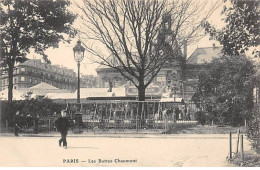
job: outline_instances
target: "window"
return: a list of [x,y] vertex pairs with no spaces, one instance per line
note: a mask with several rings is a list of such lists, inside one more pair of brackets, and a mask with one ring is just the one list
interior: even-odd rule
[[17,80],[15,77],[14,80],[15,85]]
[[25,72],[25,68],[21,68],[21,72]]
[[2,83],[2,85],[5,85],[5,80],[3,80]]
[[16,89],[16,86],[14,86],[14,89]]
[[38,82],[37,78],[35,81],[35,84],[39,83]]
[[31,77],[29,81],[30,81],[31,84],[32,82],[32,78]]
[[25,81],[25,77],[21,77],[21,81]]

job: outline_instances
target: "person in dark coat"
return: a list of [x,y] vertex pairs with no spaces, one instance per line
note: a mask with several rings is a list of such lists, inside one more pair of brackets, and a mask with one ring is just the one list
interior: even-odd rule
[[35,124],[33,122],[33,118],[29,113],[25,118],[26,123],[27,121],[27,126],[30,127],[31,127]]
[[66,111],[61,111],[61,117],[58,118],[55,122],[55,126],[57,129],[61,134],[61,139],[59,140],[59,144],[60,148],[62,143],[63,143],[63,146],[66,150],[67,148],[67,143],[66,139],[67,133],[69,129],[70,125],[69,120],[66,116]]
[[40,118],[38,113],[34,119],[35,124],[33,125],[35,125],[34,129],[34,133],[37,134],[38,133],[39,121]]
[[18,132],[19,134],[19,128],[21,120],[21,116],[19,115],[19,111],[17,111],[13,118],[14,126],[14,134],[15,136],[19,136]]

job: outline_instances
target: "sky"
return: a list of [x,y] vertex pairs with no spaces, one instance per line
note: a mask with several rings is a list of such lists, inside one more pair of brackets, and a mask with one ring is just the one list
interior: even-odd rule
[[[74,59],[73,52],[73,48],[76,44],[78,40],[81,37],[77,36],[73,39],[71,39],[71,44],[59,42],[59,48],[50,48],[46,50],[46,54],[47,54],[52,64],[57,65],[61,65],[70,69],[73,69],[76,73],[77,71],[77,64],[75,60]],[[97,75],[96,71],[95,70],[98,66],[98,64],[94,64],[87,58],[92,56],[89,53],[85,52],[85,57],[81,63],[81,67],[80,70],[81,74],[86,75]],[[210,42],[209,37],[207,34],[205,37],[204,37],[199,41],[195,44],[188,46],[188,57],[196,48],[203,47],[211,47],[213,43],[217,45],[215,46],[220,46],[219,42],[211,40]],[[215,26],[219,28],[223,26],[224,25],[223,21],[221,21],[222,16],[221,15],[222,6],[220,6],[211,16],[208,21]],[[32,59],[34,58],[38,59],[42,59],[43,58],[39,55],[32,52],[28,55],[28,58]],[[74,25],[78,23],[77,19],[74,23]],[[75,8],[72,10],[75,11]]]

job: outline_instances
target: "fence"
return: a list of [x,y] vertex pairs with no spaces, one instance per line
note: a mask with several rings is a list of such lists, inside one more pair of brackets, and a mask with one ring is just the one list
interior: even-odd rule
[[[237,158],[239,157],[243,162],[244,160],[244,149],[243,134],[240,134],[240,130],[238,129],[237,133],[236,146],[236,150],[234,153],[232,150],[232,134],[230,131],[229,136],[229,156],[227,158],[230,163],[232,159]],[[240,147],[240,151],[239,149]]]
[[199,110],[194,103],[189,103],[185,104],[170,102],[148,101],[108,101],[110,102],[102,101],[88,101],[90,102],[82,103],[79,107],[76,103],[68,104],[67,109],[69,112],[70,117],[73,117],[77,109],[79,110],[83,117],[83,119],[90,119],[94,120],[103,119],[122,119],[126,120],[133,119],[154,119],[161,120],[168,116],[168,119],[170,119],[170,116],[176,116],[171,119],[182,120],[194,120],[194,114]]
[[166,130],[173,127],[176,124],[186,123],[187,124],[195,124],[194,115],[197,109],[194,103],[188,103],[184,105],[180,103],[169,102],[149,101],[90,101],[83,104],[82,102],[80,106],[76,104],[68,104],[67,109],[71,118],[73,118],[75,114],[77,109],[79,110],[82,115],[82,122],[83,128],[90,129],[100,129],[104,130],[113,129],[117,129],[121,130],[128,129],[134,129],[137,131],[144,129],[154,129],[152,130],[164,129]]
[[[173,128],[178,124],[196,124],[196,121],[194,119],[194,114],[197,110],[197,109],[194,103],[188,103],[184,105],[180,103],[169,102],[147,101],[102,101],[90,101],[85,103],[81,103],[80,106],[75,103],[68,104],[66,108],[69,114],[68,114],[71,124],[71,128],[74,132],[78,128],[82,128],[88,130],[93,130],[98,129],[106,131],[111,129],[125,131],[123,130],[127,129],[138,131],[146,129],[153,130],[167,130]],[[49,116],[42,117],[36,120],[31,120],[30,126],[26,125],[23,127],[25,132],[32,131],[36,133],[39,132],[47,132],[56,131],[55,126],[55,121],[58,116],[56,115],[47,115]],[[80,127],[76,125],[76,114],[80,111],[81,114]]]

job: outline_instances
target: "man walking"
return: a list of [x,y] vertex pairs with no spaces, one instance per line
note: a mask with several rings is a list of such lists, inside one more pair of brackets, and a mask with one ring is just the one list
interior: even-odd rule
[[66,111],[64,110],[62,111],[61,112],[61,117],[60,117],[55,121],[55,125],[57,129],[61,134],[61,139],[59,141],[59,146],[61,147],[62,142],[63,144],[64,149],[67,149],[67,143],[66,139],[67,133],[69,129],[70,126],[68,118],[66,116]]

